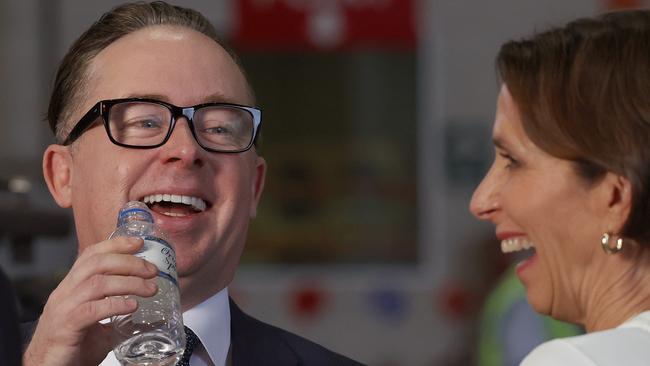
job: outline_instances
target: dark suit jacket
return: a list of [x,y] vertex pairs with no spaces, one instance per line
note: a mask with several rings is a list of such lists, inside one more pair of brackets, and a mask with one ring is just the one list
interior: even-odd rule
[[362,364],[332,352],[317,344],[293,334],[255,319],[246,314],[231,300],[230,302],[232,362],[233,366],[338,366],[357,366]]
[[[231,321],[232,366],[362,366],[362,364],[332,352],[317,344],[281,329],[262,322],[244,313],[231,299],[230,303]],[[23,342],[29,342],[35,328],[36,322],[23,325]]]

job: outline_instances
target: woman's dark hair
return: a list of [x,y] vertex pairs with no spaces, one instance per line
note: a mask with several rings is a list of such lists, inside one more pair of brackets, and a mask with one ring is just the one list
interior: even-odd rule
[[624,176],[631,182],[633,202],[630,213],[621,235],[645,244],[650,243],[650,10],[627,10],[608,13],[596,18],[579,19],[559,28],[552,29],[523,40],[508,42],[502,46],[496,60],[497,73],[509,90],[521,114],[524,130],[534,143],[552,156],[573,161],[577,171],[587,182],[595,182],[609,172]]

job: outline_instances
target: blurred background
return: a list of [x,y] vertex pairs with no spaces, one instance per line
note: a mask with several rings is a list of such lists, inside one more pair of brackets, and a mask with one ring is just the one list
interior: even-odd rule
[[[245,310],[268,322],[293,331],[370,365],[477,365],[481,307],[510,260],[502,255],[490,225],[475,221],[467,211],[470,195],[494,157],[489,137],[498,87],[492,62],[501,43],[580,16],[590,16],[612,8],[647,5],[643,0],[492,0],[193,0],[174,3],[195,8],[208,17],[240,56],[264,113],[261,152],[269,164],[266,189],[238,274],[229,291]],[[37,317],[48,295],[69,269],[77,254],[71,213],[55,206],[41,177],[41,155],[52,139],[44,117],[56,66],[73,40],[100,15],[121,1],[103,0],[0,0],[0,111],[0,264],[13,280],[19,294],[24,320]]]

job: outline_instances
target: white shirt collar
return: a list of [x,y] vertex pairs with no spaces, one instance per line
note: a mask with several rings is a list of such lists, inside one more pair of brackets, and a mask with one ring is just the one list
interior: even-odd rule
[[207,351],[214,365],[219,366],[225,365],[231,338],[230,327],[231,323],[229,303],[228,290],[224,288],[216,294],[194,307],[183,313],[183,319],[184,325],[192,329],[201,341],[204,347]]
[[[231,321],[230,314],[228,290],[225,288],[219,292],[196,306],[183,313],[183,319],[184,325],[192,329],[201,341],[214,365],[219,366],[225,365],[230,344],[231,335],[230,328]],[[100,365],[103,366],[121,366],[111,351]],[[191,363],[195,362],[195,357],[191,357]]]

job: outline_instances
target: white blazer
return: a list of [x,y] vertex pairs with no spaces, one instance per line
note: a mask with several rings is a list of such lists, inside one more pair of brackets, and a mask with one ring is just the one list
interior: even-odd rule
[[587,334],[579,336],[553,340],[542,344],[536,348],[522,361],[521,366],[542,366],[553,365],[561,366],[565,365],[578,366],[650,366],[650,311],[646,311],[625,322],[616,328]]

